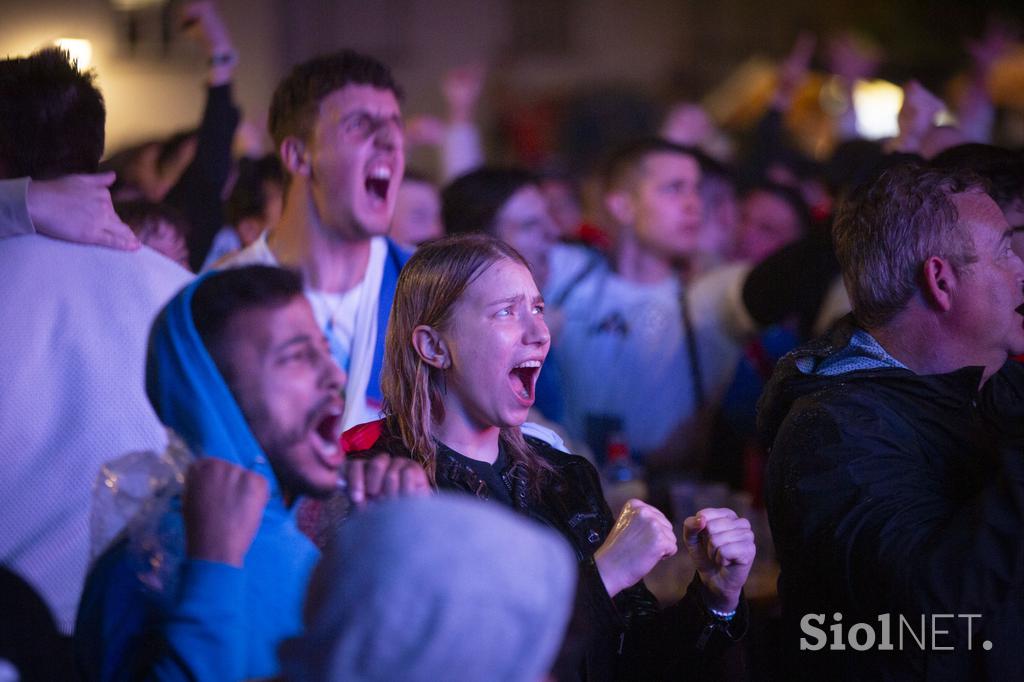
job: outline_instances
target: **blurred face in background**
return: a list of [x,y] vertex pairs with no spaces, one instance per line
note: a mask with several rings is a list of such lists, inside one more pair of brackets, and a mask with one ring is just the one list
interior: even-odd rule
[[142,243],[174,261],[183,267],[189,270],[189,252],[185,238],[179,229],[166,220],[157,220],[155,224],[141,231],[138,235]]
[[415,179],[406,178],[399,187],[394,216],[390,232],[391,239],[408,248],[412,248],[424,242],[439,238],[444,234],[441,218],[441,201],[437,188],[428,182]]
[[639,177],[629,193],[627,222],[631,223],[637,240],[643,248],[667,259],[690,256],[697,250],[700,238],[702,204],[699,192],[700,173],[697,161],[692,156],[671,152],[656,152],[647,156],[642,163]]
[[259,215],[248,216],[239,220],[235,227],[243,248],[248,246],[258,239],[263,232],[270,229],[279,222],[283,207],[283,188],[281,183],[275,180],[266,179],[262,181],[261,185],[264,198],[264,206]]
[[735,188],[731,182],[720,176],[709,175],[702,178],[699,189],[702,203],[702,219],[698,249],[702,253],[712,257],[717,260],[724,260],[730,257],[734,249],[737,228],[739,223],[739,203]]
[[522,255],[529,264],[537,281],[543,284],[546,280],[548,269],[548,253],[558,237],[559,230],[549,212],[547,202],[536,185],[526,185],[514,193],[502,207],[495,219],[491,233],[513,247]]
[[763,260],[784,246],[798,239],[803,233],[803,224],[796,210],[785,200],[769,191],[755,190],[744,198],[741,204],[740,223],[737,234],[737,256],[741,259],[756,263]]
[[542,181],[540,188],[543,195],[547,202],[549,212],[559,230],[560,236],[567,237],[576,233],[582,222],[582,208],[577,194],[572,186],[568,181],[557,178],[549,178]]

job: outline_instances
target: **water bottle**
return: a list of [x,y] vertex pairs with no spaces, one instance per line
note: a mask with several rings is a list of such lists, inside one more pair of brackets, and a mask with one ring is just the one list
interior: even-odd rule
[[612,512],[616,517],[629,499],[635,498],[645,500],[648,492],[642,468],[631,459],[628,445],[622,433],[614,433],[609,436],[606,451],[607,457],[602,472],[605,498]]

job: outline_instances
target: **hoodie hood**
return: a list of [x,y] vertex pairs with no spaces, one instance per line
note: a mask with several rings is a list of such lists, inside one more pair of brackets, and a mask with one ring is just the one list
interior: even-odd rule
[[191,304],[194,293],[208,275],[202,275],[189,284],[168,302],[154,322],[149,341],[146,371],[146,393],[160,421],[179,435],[197,457],[215,456],[261,474],[268,480],[272,500],[281,500],[281,493],[275,476],[268,460],[248,425],[242,412],[196,329],[192,315]]

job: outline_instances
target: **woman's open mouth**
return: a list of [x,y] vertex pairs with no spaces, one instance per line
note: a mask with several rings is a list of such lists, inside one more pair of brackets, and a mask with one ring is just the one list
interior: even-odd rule
[[541,360],[526,360],[515,365],[508,373],[510,386],[520,402],[527,406],[532,405],[535,399],[535,386],[542,364]]

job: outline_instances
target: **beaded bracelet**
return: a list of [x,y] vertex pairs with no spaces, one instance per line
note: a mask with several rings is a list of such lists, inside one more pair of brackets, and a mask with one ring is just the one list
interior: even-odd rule
[[705,607],[708,612],[717,619],[727,622],[731,621],[735,616],[737,612],[736,610],[728,611],[722,611],[706,606]]

